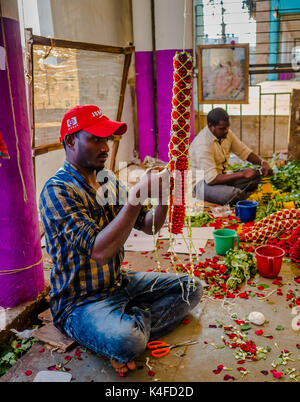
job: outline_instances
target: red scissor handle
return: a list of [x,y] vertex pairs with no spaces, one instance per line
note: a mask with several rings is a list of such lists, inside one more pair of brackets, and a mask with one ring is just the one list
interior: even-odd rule
[[163,341],[151,341],[153,342],[149,342],[147,346],[148,346],[148,349],[156,349],[161,348],[167,346],[167,343]]
[[162,357],[166,355],[170,352],[170,348],[166,347],[166,348],[157,349],[153,351],[151,352],[153,353],[151,353],[153,357],[158,358]]

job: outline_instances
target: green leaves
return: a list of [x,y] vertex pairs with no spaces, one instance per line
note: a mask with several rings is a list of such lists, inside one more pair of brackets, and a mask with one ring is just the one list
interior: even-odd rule
[[17,361],[37,340],[37,339],[32,337],[21,340],[14,340],[9,343],[2,344],[0,348],[0,377],[6,373]]
[[[203,212],[199,214],[191,214],[190,217],[191,223],[191,227],[200,227],[206,225],[210,223],[214,220],[206,211]],[[188,217],[186,217],[186,220],[188,220]]]
[[236,289],[239,283],[243,282],[245,280],[249,280],[251,277],[251,275],[255,275],[257,271],[256,261],[252,253],[240,249],[238,250],[229,249],[226,253],[225,259],[222,261],[227,268],[226,274],[231,275],[226,284],[228,289]]
[[290,161],[285,165],[278,169],[275,173],[273,177],[271,177],[271,182],[275,188],[281,190],[285,192],[290,192],[294,191],[299,192],[300,184],[300,161]]

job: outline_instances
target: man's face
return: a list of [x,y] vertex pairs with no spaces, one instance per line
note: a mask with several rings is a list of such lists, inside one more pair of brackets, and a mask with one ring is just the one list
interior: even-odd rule
[[81,166],[88,169],[92,169],[98,171],[103,169],[108,156],[109,149],[108,144],[108,138],[101,138],[88,133],[82,130],[83,131],[79,132],[75,138],[75,146],[74,150],[75,152],[74,156],[77,163]]
[[215,126],[210,124],[208,126],[210,130],[215,136],[216,138],[221,139],[226,138],[230,125],[229,121],[224,121],[220,120],[218,124],[218,125]]

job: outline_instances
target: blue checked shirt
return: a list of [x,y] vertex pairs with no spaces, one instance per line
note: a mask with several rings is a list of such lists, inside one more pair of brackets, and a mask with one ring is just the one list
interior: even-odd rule
[[[97,234],[114,219],[127,200],[127,190],[111,171],[100,172],[106,177],[99,181],[101,185],[97,191],[86,183],[84,179],[72,164],[66,161],[61,169],[47,181],[41,193],[39,205],[40,215],[45,231],[46,249],[53,262],[50,279],[51,284],[50,299],[50,307],[53,317],[54,324],[63,331],[63,323],[74,307],[105,298],[119,286],[121,281],[120,267],[124,256],[124,247],[106,264],[102,265],[91,259],[92,248]],[[140,230],[147,210],[143,207],[134,227]]]

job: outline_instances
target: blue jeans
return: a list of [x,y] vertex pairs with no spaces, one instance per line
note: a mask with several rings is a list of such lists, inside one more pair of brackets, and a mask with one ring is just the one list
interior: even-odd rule
[[135,359],[144,351],[149,340],[157,339],[175,329],[187,313],[198,304],[202,295],[202,288],[199,280],[184,274],[174,274],[151,272],[130,272],[130,278],[125,277],[121,287],[105,299],[76,307],[67,318],[64,324],[64,329],[68,336],[74,339],[80,344],[119,363],[126,363]]

